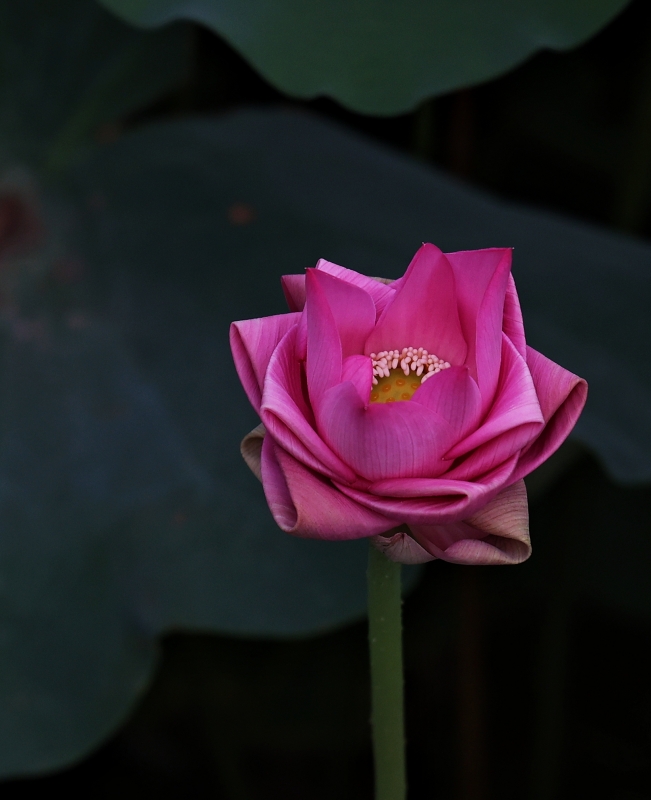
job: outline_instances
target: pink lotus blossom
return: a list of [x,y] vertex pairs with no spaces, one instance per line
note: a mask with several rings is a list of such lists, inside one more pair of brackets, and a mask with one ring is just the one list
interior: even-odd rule
[[586,401],[587,383],[526,345],[520,305],[511,273],[511,250],[498,248],[444,254],[432,244],[423,244],[402,278],[392,282],[371,278],[322,260],[304,275],[285,275],[282,284],[292,313],[236,322],[231,325],[231,346],[240,381],[263,423],[242,442],[243,457],[262,481],[269,508],[281,530],[298,536],[334,540],[370,537],[391,559],[411,564],[438,558],[458,563],[479,564],[519,563],[530,555],[526,492],[522,478],[547,459],[568,436]]

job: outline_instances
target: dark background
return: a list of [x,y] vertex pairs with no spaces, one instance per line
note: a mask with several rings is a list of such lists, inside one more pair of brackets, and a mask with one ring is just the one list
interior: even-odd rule
[[[580,529],[584,541],[594,526],[611,525],[614,542],[632,528],[651,537],[651,488],[614,486],[587,451],[572,452],[571,465],[545,493],[533,495],[531,510],[533,561],[512,571],[429,564],[418,587],[405,601],[405,646],[410,797],[470,800],[580,798],[635,800],[651,797],[651,629],[648,622],[594,604],[572,588],[572,568],[586,553],[572,551],[571,542]],[[416,113],[390,119],[358,116],[325,99],[304,103],[290,100],[265,83],[231,48],[205,29],[193,28],[194,68],[186,86],[122,126],[194,113],[212,113],[252,104],[278,104],[305,107],[453,173],[504,198],[554,210],[646,237],[651,230],[651,5],[638,0],[591,42],[569,53],[541,53],[501,80],[426,102]],[[127,725],[97,752],[77,766],[52,776],[6,782],[2,787],[3,798],[41,797],[57,791],[71,797],[173,797],[260,800],[267,798],[372,798],[372,778],[365,623],[327,635],[293,642],[250,641],[173,632],[161,642],[162,655],[157,677]],[[108,126],[98,134],[109,139],[121,132]]]

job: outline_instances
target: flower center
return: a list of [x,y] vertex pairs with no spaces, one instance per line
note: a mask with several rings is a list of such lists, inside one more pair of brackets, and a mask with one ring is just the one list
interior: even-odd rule
[[440,359],[423,348],[406,347],[401,350],[393,350],[370,354],[373,367],[373,386],[371,392],[370,401],[383,403],[410,400],[417,389],[428,379],[442,370],[450,367],[450,363]]

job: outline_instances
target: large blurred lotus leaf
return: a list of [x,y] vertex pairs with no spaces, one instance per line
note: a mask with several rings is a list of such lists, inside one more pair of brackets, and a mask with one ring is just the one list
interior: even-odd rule
[[514,268],[530,344],[589,381],[589,402],[574,435],[596,452],[613,478],[625,482],[651,481],[651,362],[646,351],[651,337],[651,245],[554,215],[499,202],[426,166],[345,132],[341,128],[302,113],[248,110],[211,120],[186,121],[144,128],[108,148],[76,175],[88,208],[86,230],[96,230],[92,259],[142,276],[146,264],[155,287],[143,286],[141,299],[133,307],[147,344],[148,368],[152,370],[152,323],[143,316],[155,290],[157,309],[167,291],[158,370],[176,385],[180,402],[199,403],[204,390],[214,430],[223,429],[215,420],[242,414],[239,390],[233,378],[209,388],[203,382],[219,378],[211,365],[196,387],[183,381],[189,363],[172,331],[172,320],[183,314],[196,318],[177,281],[193,282],[215,328],[222,370],[231,369],[225,337],[229,320],[283,310],[278,278],[285,272],[300,272],[321,256],[368,274],[394,276],[401,274],[422,240],[433,241],[447,251],[490,246],[514,246]]
[[[151,103],[183,80],[188,60],[188,40],[186,27],[178,24],[156,32],[138,32],[87,0],[0,0],[0,161],[3,165],[16,158],[55,169],[65,165],[79,146],[87,142],[102,124],[111,123]],[[108,138],[114,133],[107,129],[103,135]]]
[[[264,293],[272,291],[273,271],[252,291],[242,292],[243,281],[219,275],[213,266],[221,257],[214,217],[221,210],[206,197],[200,171],[179,174],[182,201],[191,200],[177,224],[168,256],[161,238],[172,230],[163,209],[143,206],[130,234],[128,217],[111,210],[98,214],[95,245],[121,235],[124,244],[109,248],[98,260],[73,259],[42,250],[3,261],[0,406],[3,422],[0,444],[0,581],[3,612],[0,627],[0,682],[3,712],[0,716],[0,770],[5,776],[49,769],[71,762],[97,744],[121,722],[152,673],[157,633],[174,628],[195,628],[250,635],[295,635],[330,627],[364,615],[366,541],[335,545],[291,538],[274,527],[259,484],[240,460],[238,441],[256,420],[241,393],[229,356],[226,334],[229,317],[265,311]],[[160,177],[166,203],[172,177],[165,170]],[[207,198],[206,215],[195,213]]]
[[[649,575],[651,571],[651,538],[649,534],[649,510],[651,506],[651,485],[619,486],[608,480],[593,459],[585,458],[566,472],[563,478],[538,502],[531,505],[531,530],[536,554],[521,569],[509,571],[508,580],[521,594],[534,592],[539,596],[556,603],[560,592],[569,602],[584,602],[646,621],[651,617],[651,593],[649,589]],[[497,595],[510,596],[503,581],[492,573],[491,580]]]
[[447,249],[515,245],[515,272],[532,344],[591,382],[590,399],[576,432],[619,480],[637,481],[651,478],[651,366],[644,347],[650,334],[651,250],[649,246],[553,216],[499,203],[426,167],[305,114],[271,110],[145,127],[96,152],[67,176],[67,199],[51,206],[50,231],[64,219],[77,252],[46,240],[31,253],[13,249],[0,270],[2,303],[0,485],[0,584],[2,588],[0,768],[4,774],[19,774],[69,763],[97,744],[124,718],[151,672],[156,635],[171,629],[200,629],[240,635],[287,636],[327,629],[363,614],[365,542],[338,544],[293,539],[274,527],[258,483],[239,458],[238,440],[256,421],[235,376],[226,339],[230,320],[283,311],[279,275],[312,265],[321,256],[373,275],[398,276],[423,239]]
[[301,0],[98,0],[134,25],[156,26],[178,18],[197,20],[222,35],[268,80],[286,93],[308,98],[325,94],[360,112],[374,114],[396,114],[410,110],[426,97],[482,82],[503,73],[542,48],[567,49],[587,40],[627,5],[628,0],[402,0],[331,0],[327,2],[305,2]]

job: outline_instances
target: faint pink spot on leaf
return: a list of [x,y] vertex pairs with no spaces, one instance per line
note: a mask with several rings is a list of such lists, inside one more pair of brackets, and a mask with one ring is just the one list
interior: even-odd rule
[[251,205],[241,202],[236,202],[230,206],[227,213],[227,217],[230,224],[238,226],[244,226],[253,222],[256,218],[256,211]]

